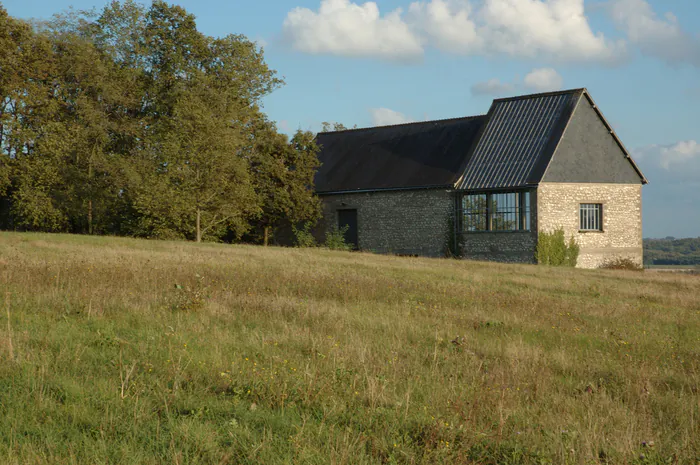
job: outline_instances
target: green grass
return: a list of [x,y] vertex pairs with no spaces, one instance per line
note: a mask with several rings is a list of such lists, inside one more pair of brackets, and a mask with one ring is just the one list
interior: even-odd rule
[[105,464],[288,463],[410,463],[575,464],[602,463],[696,463],[700,458],[700,290],[699,277],[660,273],[596,271],[380,256],[315,249],[288,249],[53,235],[0,233],[0,462],[10,464],[57,463]]

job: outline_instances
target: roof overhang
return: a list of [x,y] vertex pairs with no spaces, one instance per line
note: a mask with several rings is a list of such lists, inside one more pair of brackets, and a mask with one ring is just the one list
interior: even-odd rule
[[600,110],[588,91],[584,87],[583,93],[586,97],[616,142],[625,155],[625,156],[631,164],[642,180],[642,184],[648,184],[649,182],[633,159],[630,153]]

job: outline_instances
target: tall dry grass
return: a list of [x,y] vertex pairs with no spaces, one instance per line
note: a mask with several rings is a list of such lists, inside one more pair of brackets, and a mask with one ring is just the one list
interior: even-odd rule
[[700,457],[700,278],[691,276],[579,270],[381,256],[314,249],[284,249],[53,235],[0,233],[0,342],[0,460],[4,463],[332,463],[336,464],[391,463],[696,463]]

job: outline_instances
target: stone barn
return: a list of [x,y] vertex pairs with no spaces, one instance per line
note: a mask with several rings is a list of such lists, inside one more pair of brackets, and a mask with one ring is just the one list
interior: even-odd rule
[[578,265],[585,268],[596,268],[608,260],[621,257],[643,264],[641,191],[646,179],[585,88],[565,91],[494,100],[487,115],[343,131],[318,133],[321,166],[316,176],[316,190],[323,203],[323,215],[318,232],[321,237],[329,229],[346,228],[345,237],[356,249],[381,253],[440,257],[456,250],[465,259],[533,263],[538,233],[563,228],[567,237],[574,236],[581,248]]

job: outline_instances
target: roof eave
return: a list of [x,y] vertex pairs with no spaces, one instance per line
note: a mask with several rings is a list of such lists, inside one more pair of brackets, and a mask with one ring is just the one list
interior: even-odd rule
[[454,190],[454,184],[443,184],[441,185],[409,186],[407,187],[379,188],[366,188],[342,190],[326,191],[316,191],[315,194],[320,196],[329,195],[354,194],[361,193],[386,192],[394,192],[401,191],[443,189]]
[[600,110],[595,102],[587,90],[588,89],[583,89],[584,94],[608,130],[610,134],[614,139],[624,154],[626,159],[630,162],[642,181],[642,184],[645,185],[649,183],[648,179],[644,175],[641,170],[632,157],[630,153]]

